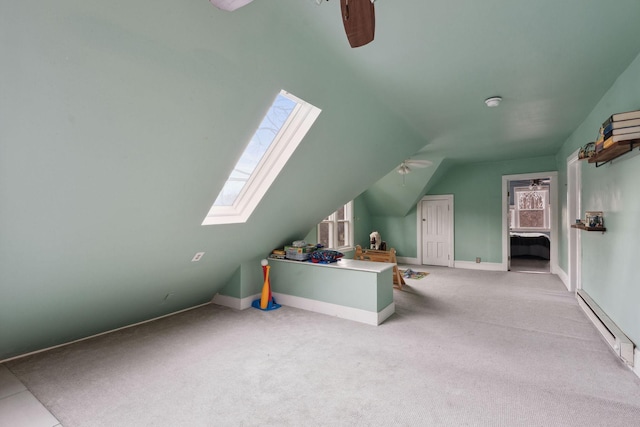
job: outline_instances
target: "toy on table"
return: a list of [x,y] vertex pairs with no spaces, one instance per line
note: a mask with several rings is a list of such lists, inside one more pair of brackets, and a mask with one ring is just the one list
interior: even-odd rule
[[340,260],[344,255],[340,252],[332,250],[318,250],[312,253],[311,253],[309,261],[313,263],[317,263],[328,264],[336,262]]

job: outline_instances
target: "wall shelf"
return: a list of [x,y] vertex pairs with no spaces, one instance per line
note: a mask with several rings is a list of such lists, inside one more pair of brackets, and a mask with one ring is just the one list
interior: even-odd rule
[[572,223],[571,228],[574,228],[586,231],[596,231],[603,232],[603,234],[606,230],[606,227],[588,227],[582,224],[573,224]]
[[596,167],[599,167],[622,155],[632,151],[636,147],[640,147],[640,139],[636,139],[632,140],[621,141],[617,142],[613,145],[597,153],[588,159],[588,163],[595,163]]

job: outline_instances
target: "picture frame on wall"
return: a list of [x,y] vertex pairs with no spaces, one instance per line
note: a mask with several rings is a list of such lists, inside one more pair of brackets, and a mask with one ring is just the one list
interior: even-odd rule
[[604,228],[604,224],[603,213],[602,211],[587,211],[585,215],[585,226],[592,228]]

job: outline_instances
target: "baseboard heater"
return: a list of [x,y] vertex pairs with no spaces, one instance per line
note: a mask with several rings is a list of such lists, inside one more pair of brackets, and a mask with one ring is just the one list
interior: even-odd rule
[[579,304],[596,327],[618,356],[628,365],[634,367],[634,344],[607,315],[591,298],[584,290],[577,290],[577,299]]

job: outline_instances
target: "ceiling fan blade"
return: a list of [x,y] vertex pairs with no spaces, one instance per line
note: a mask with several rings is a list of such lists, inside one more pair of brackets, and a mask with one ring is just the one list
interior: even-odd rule
[[233,11],[248,4],[254,0],[210,0],[211,3],[218,8],[227,11]]
[[374,6],[371,0],[340,0],[343,23],[348,40],[352,48],[360,47],[373,41],[375,32],[375,11]]

